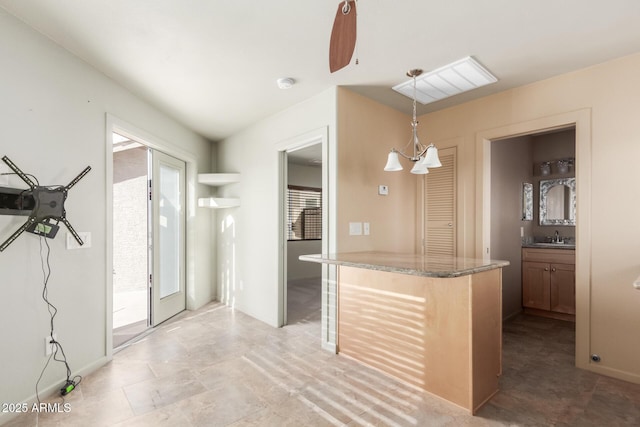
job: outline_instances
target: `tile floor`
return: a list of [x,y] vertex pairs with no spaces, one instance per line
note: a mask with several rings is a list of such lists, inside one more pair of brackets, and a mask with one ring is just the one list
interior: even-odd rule
[[[296,309],[289,312],[290,326],[276,329],[217,303],[212,303],[197,311],[183,314],[116,354],[113,361],[87,377],[67,399],[71,409],[69,413],[29,414],[11,421],[6,426],[179,426],[358,426],[640,426],[640,386],[573,368],[573,324],[521,315],[504,326],[503,373],[500,392],[473,417],[457,407],[360,365],[352,360],[320,350],[319,309],[312,285],[289,290],[289,300],[307,301],[308,310]],[[56,396],[51,402],[62,402]]]

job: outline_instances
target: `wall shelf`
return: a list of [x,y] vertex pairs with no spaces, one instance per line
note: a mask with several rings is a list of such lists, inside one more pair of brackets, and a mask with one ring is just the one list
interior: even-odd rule
[[206,173],[204,174],[198,174],[198,182],[202,184],[213,186],[220,186],[240,182],[240,173]]
[[207,198],[198,198],[198,206],[207,208],[218,209],[236,207],[240,206],[240,199],[234,198],[222,198],[211,197]]
[[[205,173],[203,174],[198,174],[198,181],[199,183],[215,187],[240,182],[240,173]],[[207,197],[207,198],[198,198],[198,206],[201,207],[216,209],[228,208],[240,206],[240,199],[234,198],[229,198]]]

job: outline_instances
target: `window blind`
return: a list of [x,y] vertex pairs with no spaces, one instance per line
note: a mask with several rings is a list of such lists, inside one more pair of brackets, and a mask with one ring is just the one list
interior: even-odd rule
[[322,238],[322,194],[321,189],[317,188],[293,186],[288,186],[287,193],[288,209],[287,240],[318,240]]

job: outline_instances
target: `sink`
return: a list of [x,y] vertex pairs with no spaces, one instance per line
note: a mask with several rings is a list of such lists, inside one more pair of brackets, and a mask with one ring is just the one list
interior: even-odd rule
[[536,243],[532,243],[522,245],[526,247],[535,247],[552,248],[571,249],[575,249],[575,243],[570,243],[564,242],[560,243],[548,242],[540,242]]

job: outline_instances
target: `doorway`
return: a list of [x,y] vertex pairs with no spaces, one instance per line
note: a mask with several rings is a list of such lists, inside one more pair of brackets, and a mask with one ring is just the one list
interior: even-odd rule
[[117,347],[143,332],[150,326],[149,319],[150,308],[148,279],[148,168],[148,148],[139,143],[114,133],[113,138],[113,287],[113,346]]
[[113,348],[118,347],[156,325],[185,309],[186,303],[184,259],[185,255],[185,163],[145,145],[139,140],[113,132],[112,136],[113,146],[113,314]]
[[[548,179],[575,178],[576,133],[574,125],[566,128],[535,132],[515,137],[493,140],[491,144],[491,257],[509,261],[510,265],[503,269],[503,317],[507,319],[520,313],[527,304],[523,299],[522,266],[521,248],[523,244],[551,241],[557,233],[561,241],[575,243],[575,225],[540,225],[539,192],[541,182]],[[532,190],[530,213],[523,219],[523,183],[529,183]],[[541,315],[571,320],[573,310],[566,308],[561,312],[550,311],[546,313],[540,311]],[[567,164],[566,170],[559,171],[558,162],[563,162]]]
[[299,261],[298,256],[306,254],[322,253],[323,196],[322,163],[322,143],[316,143],[306,147],[285,152],[286,162],[285,204],[286,260],[285,324],[319,322],[321,318],[322,266],[318,264]]
[[[493,141],[525,135],[575,127],[575,176],[577,184],[576,191],[575,261],[575,367],[589,370],[591,306],[591,274],[590,270],[591,262],[591,163],[592,159],[591,146],[591,111],[587,108],[485,130],[476,134],[476,205],[475,222],[476,228],[474,257],[485,259],[495,258],[492,250],[491,237],[492,233],[491,150]],[[516,241],[520,242],[520,237],[516,235]]]

